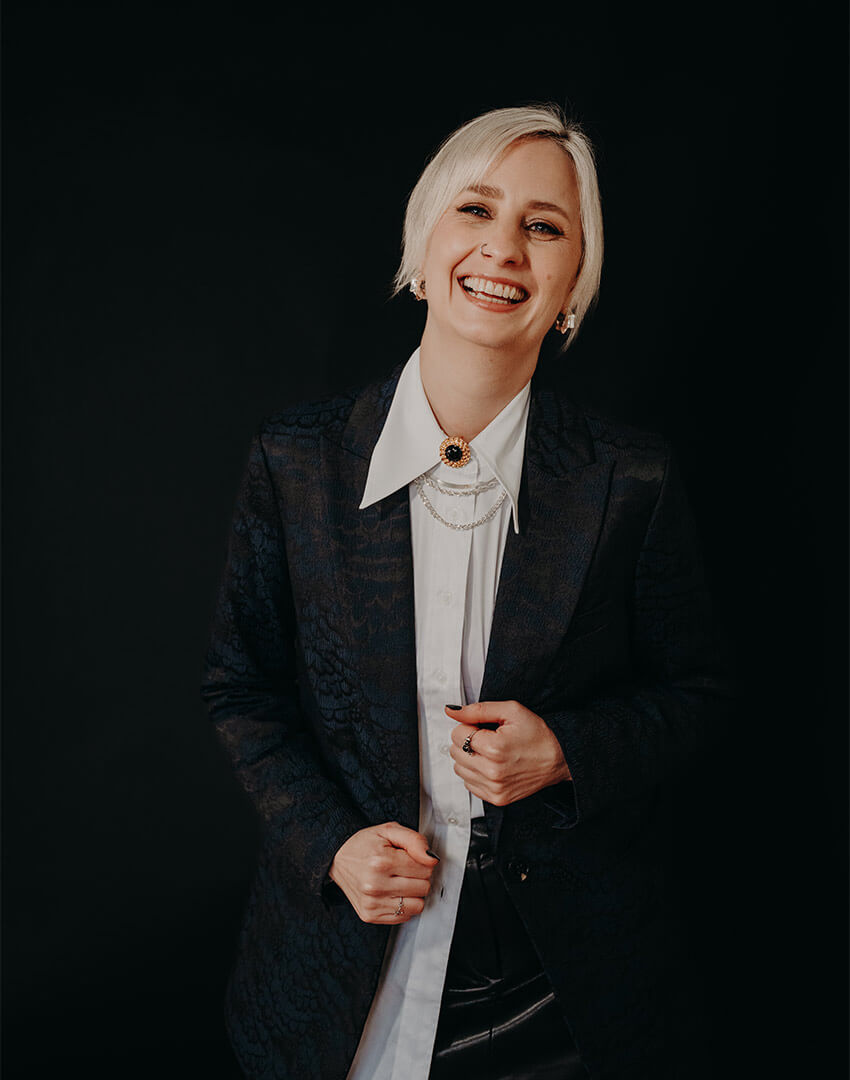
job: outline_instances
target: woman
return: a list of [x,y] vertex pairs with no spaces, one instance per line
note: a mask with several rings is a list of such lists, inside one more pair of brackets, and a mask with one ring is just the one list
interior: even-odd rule
[[601,211],[591,148],[579,128],[551,107],[495,110],[460,128],[434,156],[410,197],[398,280],[428,307],[421,345],[399,372],[361,393],[299,408],[268,420],[255,439],[238,503],[204,684],[212,718],[265,824],[264,842],[229,992],[229,1027],[240,1063],[249,1077],[391,1078],[698,1076],[700,1060],[687,1038],[691,1015],[673,948],[652,806],[660,784],[688,762],[725,708],[726,692],[711,636],[704,584],[681,486],[662,440],[579,412],[535,375],[542,341],[552,328],[570,345],[598,291],[602,254]]

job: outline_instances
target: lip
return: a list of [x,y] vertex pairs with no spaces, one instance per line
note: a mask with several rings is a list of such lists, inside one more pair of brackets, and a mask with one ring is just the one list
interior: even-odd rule
[[[518,281],[506,278],[496,277],[486,274],[465,273],[458,276],[456,280],[464,297],[471,303],[487,311],[504,313],[516,310],[524,305],[530,297],[529,290]],[[497,297],[487,298],[480,292],[476,294],[470,292],[465,282],[469,277],[497,285],[507,286],[520,291],[524,294],[521,299],[509,300]]]

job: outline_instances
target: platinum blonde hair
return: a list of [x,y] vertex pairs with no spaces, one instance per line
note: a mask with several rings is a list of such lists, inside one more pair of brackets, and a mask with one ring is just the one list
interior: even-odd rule
[[598,298],[603,256],[603,234],[601,204],[593,148],[578,123],[567,118],[555,104],[495,109],[467,122],[446,139],[427,164],[409,198],[404,222],[401,263],[394,280],[393,295],[405,288],[421,271],[429,238],[436,224],[460,192],[482,181],[487,173],[515,142],[532,139],[548,139],[560,146],[574,165],[579,191],[582,234],[582,257],[577,282],[571,297],[570,310],[575,314],[575,327],[566,337],[564,349],[574,341],[585,315]]

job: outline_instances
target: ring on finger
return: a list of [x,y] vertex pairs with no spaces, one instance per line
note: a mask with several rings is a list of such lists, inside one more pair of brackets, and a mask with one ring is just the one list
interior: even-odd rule
[[399,916],[404,914],[404,898],[403,896],[399,898],[398,906],[394,912],[394,916]]
[[472,738],[477,732],[479,728],[474,728],[470,734],[468,734],[461,748],[463,752],[472,755],[476,753],[471,745]]

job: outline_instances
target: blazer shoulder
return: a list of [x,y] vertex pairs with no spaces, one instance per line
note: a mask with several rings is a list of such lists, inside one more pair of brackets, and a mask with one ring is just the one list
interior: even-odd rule
[[565,427],[581,434],[586,443],[588,457],[597,463],[613,465],[619,475],[646,481],[655,489],[662,482],[675,455],[673,447],[664,436],[657,432],[639,427],[599,412],[562,396],[561,403],[567,421]]
[[354,391],[330,395],[317,400],[297,403],[264,418],[260,424],[256,435],[264,445],[298,442],[317,442],[326,437],[335,443],[342,439],[356,410],[365,408],[378,415],[386,414],[401,370],[400,366],[387,377],[370,383]]
[[596,457],[599,461],[625,463],[629,461],[641,462],[645,464],[653,463],[663,471],[673,451],[667,439],[659,433],[630,425],[621,421],[593,413],[585,413],[585,421],[593,444]]
[[343,430],[349,418],[357,395],[345,394],[329,396],[318,400],[297,403],[262,419],[256,432],[262,441],[287,441],[291,439],[315,439],[324,434]]

